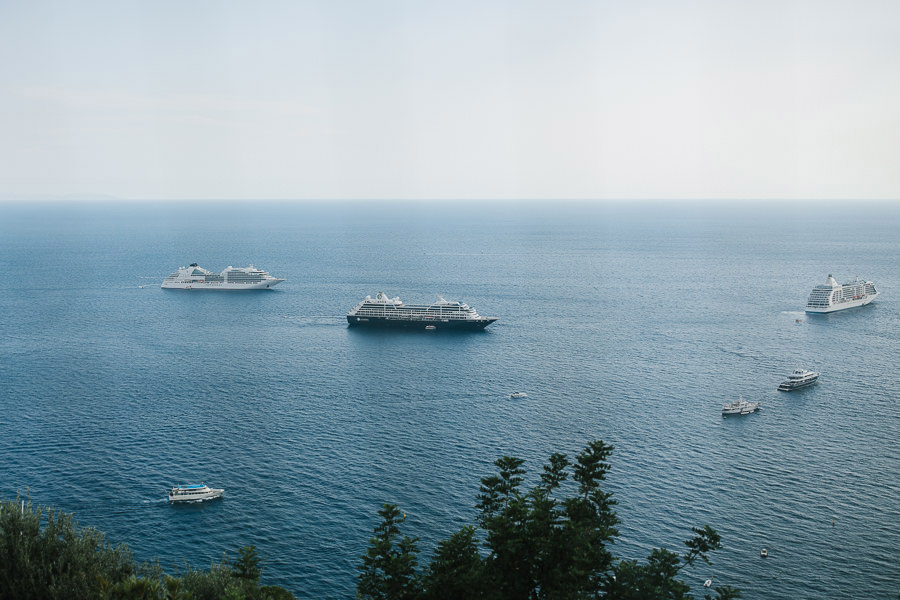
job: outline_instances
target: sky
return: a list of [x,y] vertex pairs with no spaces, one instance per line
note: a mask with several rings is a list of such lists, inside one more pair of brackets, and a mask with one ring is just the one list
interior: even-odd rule
[[808,200],[900,200],[900,2],[868,0],[598,1],[461,0],[452,2],[387,0],[265,1],[0,0],[0,199],[109,197],[146,200],[203,199],[347,199]]

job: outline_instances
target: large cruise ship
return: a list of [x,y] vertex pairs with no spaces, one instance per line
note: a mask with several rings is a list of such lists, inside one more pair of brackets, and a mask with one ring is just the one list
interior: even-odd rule
[[206,290],[246,290],[269,289],[284,281],[284,279],[272,277],[269,273],[261,270],[252,265],[244,268],[235,268],[230,266],[218,274],[199,267],[196,262],[187,267],[181,267],[164,280],[161,287],[167,289]]
[[872,281],[861,281],[857,276],[856,281],[839,285],[830,273],[825,284],[821,284],[814,287],[808,299],[805,312],[812,313],[827,313],[865,305],[873,301],[879,295]]
[[427,330],[450,329],[480,330],[498,319],[493,317],[481,317],[474,309],[463,303],[447,301],[442,298],[430,305],[422,305],[404,304],[398,297],[390,298],[383,292],[378,292],[375,298],[368,296],[351,310],[347,316],[348,326],[393,327],[423,329]]

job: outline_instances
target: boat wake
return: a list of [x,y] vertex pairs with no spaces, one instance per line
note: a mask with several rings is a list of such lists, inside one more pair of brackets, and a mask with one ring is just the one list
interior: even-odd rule
[[282,315],[282,319],[288,320],[289,322],[298,326],[309,327],[336,326],[337,325],[346,326],[346,323],[342,315]]

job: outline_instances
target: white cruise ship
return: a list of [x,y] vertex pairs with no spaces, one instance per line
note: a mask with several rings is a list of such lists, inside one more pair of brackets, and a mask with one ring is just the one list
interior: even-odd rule
[[351,310],[347,316],[349,326],[409,328],[430,330],[441,329],[481,330],[498,318],[480,316],[475,310],[464,303],[441,299],[430,305],[404,304],[398,297],[390,298],[383,292],[378,292],[375,298],[368,296]]
[[268,272],[260,270],[252,265],[244,268],[235,268],[230,266],[218,274],[199,267],[196,262],[187,267],[181,267],[164,280],[161,287],[167,289],[204,290],[247,290],[270,289],[281,283],[285,279],[272,277]]
[[873,301],[879,295],[872,281],[861,281],[857,276],[856,281],[839,285],[830,273],[825,284],[821,284],[814,287],[807,301],[806,312],[811,313],[827,313],[865,305]]

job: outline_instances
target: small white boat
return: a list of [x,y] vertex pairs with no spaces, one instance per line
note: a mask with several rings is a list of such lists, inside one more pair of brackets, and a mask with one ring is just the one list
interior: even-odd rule
[[764,558],[767,557],[768,553],[767,548],[762,548],[760,552],[760,556]]
[[220,489],[210,488],[206,485],[201,483],[200,485],[181,485],[171,488],[168,494],[168,499],[170,503],[186,503],[201,502],[214,499],[219,498],[224,494],[224,489]]
[[435,330],[436,328],[436,326],[434,325],[426,325],[425,328],[425,330]]
[[735,415],[740,415],[751,414],[760,408],[760,402],[753,402],[743,401],[742,396],[740,396],[738,401],[723,404],[722,415],[724,417]]
[[514,399],[517,398],[522,398],[527,397],[527,393],[517,391],[510,394],[509,393],[509,397]]

